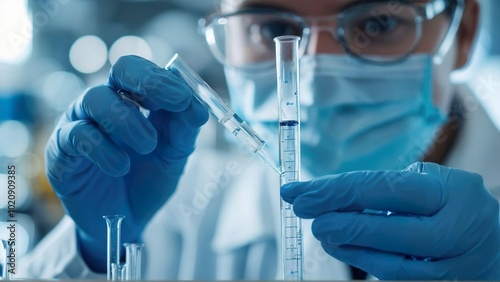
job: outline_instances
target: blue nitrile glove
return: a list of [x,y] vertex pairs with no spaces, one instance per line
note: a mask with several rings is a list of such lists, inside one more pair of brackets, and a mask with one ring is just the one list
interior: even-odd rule
[[[471,280],[500,279],[500,240],[499,207],[498,201],[485,189],[481,176],[464,171],[445,167],[430,163],[415,163],[403,171],[360,171],[322,177],[306,182],[290,183],[282,187],[281,194],[285,201],[293,203],[294,212],[301,218],[314,218],[312,232],[331,256],[368,272],[380,279],[396,279],[400,280],[421,279],[466,279]],[[392,215],[386,216],[363,212],[365,209],[396,212]]]
[[[106,225],[102,215],[125,214],[122,224],[122,243],[138,241],[145,226],[159,208],[164,204],[174,191],[181,175],[188,157],[194,149],[195,140],[199,129],[208,119],[208,111],[192,96],[192,92],[185,83],[170,71],[159,67],[144,59],[134,56],[127,56],[119,59],[112,68],[106,84],[89,89],[70,106],[57,125],[46,147],[47,175],[56,193],[61,200],[66,212],[74,221],[77,227],[77,236],[84,259],[93,270],[101,272],[106,271]],[[132,99],[151,111],[148,119],[143,116],[136,105],[117,94],[118,90],[127,91]]]

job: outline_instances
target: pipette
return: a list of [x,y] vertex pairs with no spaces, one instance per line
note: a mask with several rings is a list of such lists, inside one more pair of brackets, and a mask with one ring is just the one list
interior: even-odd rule
[[[277,90],[279,105],[279,147],[280,145],[279,157],[282,174],[280,180],[280,186],[293,181],[300,181],[300,122],[299,83],[298,44],[301,37],[295,36],[281,36],[274,39],[276,46]],[[281,199],[280,207],[281,223],[281,237],[282,242],[281,246],[283,273],[283,280],[303,280],[303,265],[302,220],[295,215],[291,204],[287,203]]]
[[199,100],[220,123],[234,135],[248,148],[266,164],[278,173],[282,173],[275,162],[264,149],[265,142],[258,135],[246,122],[242,120],[218,94],[193,70],[182,60],[178,54],[175,54],[165,68],[171,70],[175,73],[183,78],[194,92],[194,97]]

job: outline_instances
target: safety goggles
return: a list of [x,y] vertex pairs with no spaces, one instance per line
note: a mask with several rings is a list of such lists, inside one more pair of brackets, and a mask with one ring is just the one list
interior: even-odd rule
[[294,13],[267,9],[251,9],[223,14],[214,14],[200,21],[200,31],[204,34],[212,52],[219,61],[226,66],[241,68],[253,68],[272,65],[275,59],[274,37],[285,35],[296,35],[301,37],[300,48],[301,56],[305,53],[313,31],[329,32],[340,44],[347,54],[357,59],[371,63],[380,64],[394,64],[403,60],[413,53],[422,39],[425,21],[429,21],[441,14],[449,11],[452,17],[448,31],[435,55],[438,59],[442,58],[451,46],[460,23],[463,12],[464,0],[432,0],[427,3],[417,3],[407,0],[383,0],[377,1],[373,0],[356,4],[335,15],[316,17],[303,17]]

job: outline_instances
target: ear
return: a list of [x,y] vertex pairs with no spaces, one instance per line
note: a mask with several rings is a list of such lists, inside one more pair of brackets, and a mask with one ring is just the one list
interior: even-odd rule
[[455,69],[459,69],[465,66],[469,60],[471,56],[472,49],[476,35],[478,31],[478,27],[480,12],[480,5],[477,0],[466,0],[465,2],[464,13],[460,25],[457,36],[458,49],[457,60],[455,67]]

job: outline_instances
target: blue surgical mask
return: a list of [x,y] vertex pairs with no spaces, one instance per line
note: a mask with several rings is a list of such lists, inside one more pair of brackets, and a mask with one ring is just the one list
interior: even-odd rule
[[[302,168],[314,176],[357,170],[401,169],[422,157],[429,148],[438,130],[445,122],[445,115],[433,103],[432,89],[433,65],[431,56],[425,54],[413,55],[400,64],[387,66],[367,64],[344,56],[325,54],[326,55],[304,56],[300,62],[301,132]],[[237,113],[243,116],[271,145],[272,152],[278,152],[277,141],[278,125],[277,121],[276,70],[271,68],[255,72],[227,68],[226,73],[232,103]]]

